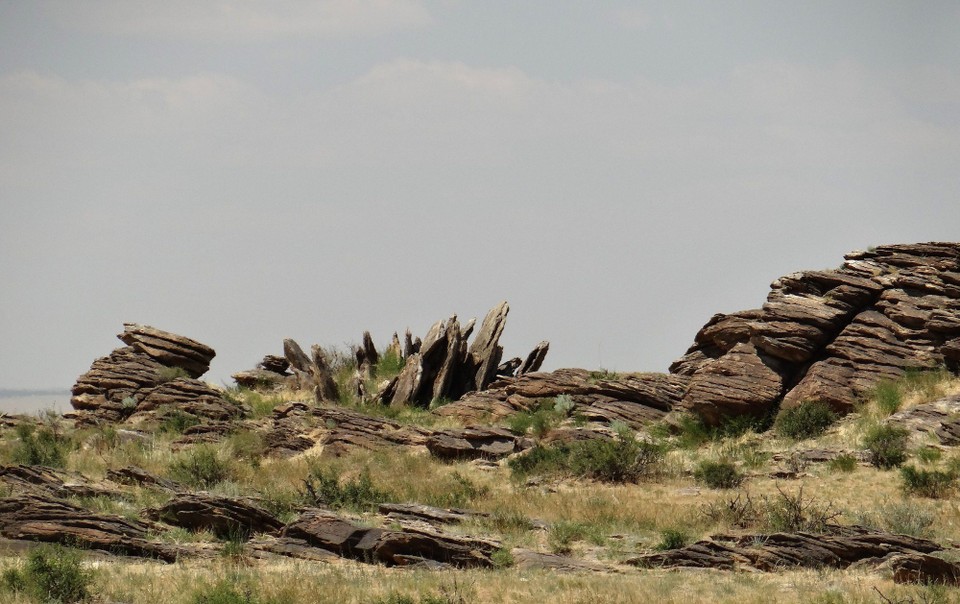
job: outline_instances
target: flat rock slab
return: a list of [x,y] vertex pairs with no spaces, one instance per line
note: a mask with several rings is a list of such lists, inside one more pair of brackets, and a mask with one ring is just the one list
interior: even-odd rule
[[913,432],[920,438],[930,435],[935,436],[944,446],[953,446],[960,445],[960,395],[954,395],[945,397],[929,403],[922,404],[907,408],[892,415],[887,418],[887,423],[901,426]]
[[106,474],[107,478],[114,482],[127,485],[136,485],[145,487],[154,488],[170,492],[177,492],[185,490],[181,484],[175,481],[153,474],[135,466],[128,466],[128,467],[117,469],[107,469]]
[[522,570],[546,570],[563,573],[606,572],[615,572],[613,568],[597,563],[560,555],[537,552],[520,548],[513,548],[511,552],[515,566]]
[[251,500],[230,498],[204,493],[181,493],[160,507],[146,510],[145,514],[152,519],[194,531],[209,530],[221,537],[248,536],[254,533],[273,533],[283,528],[283,523]]
[[332,552],[342,557],[369,563],[381,563],[389,566],[408,565],[413,560],[428,560],[463,568],[492,566],[491,556],[501,545],[495,542],[433,531],[422,531],[409,529],[397,530],[363,527],[322,510],[310,510],[301,515],[299,519],[284,528],[280,538],[297,540],[312,547]]
[[59,543],[71,546],[100,550],[114,554],[153,558],[173,562],[181,552],[177,547],[148,540],[148,531],[152,528],[149,524],[115,515],[96,513],[53,497],[30,494],[22,494],[0,499],[0,535],[10,539]]
[[118,335],[119,339],[139,352],[148,356],[165,366],[182,368],[195,378],[206,372],[216,353],[212,348],[195,340],[148,326],[132,323],[124,323],[124,332]]
[[926,554],[906,554],[893,558],[890,564],[893,574],[894,583],[919,584],[927,585],[932,584],[954,586],[960,586],[960,565]]
[[443,459],[474,459],[478,458],[493,459],[498,459],[529,448],[533,444],[527,439],[519,437],[508,430],[499,428],[472,427],[461,429],[441,430],[433,432],[427,439],[426,446],[433,456]]
[[383,503],[378,506],[379,513],[391,518],[423,521],[431,525],[446,524],[456,524],[466,520],[490,516],[489,514],[481,512],[456,508],[440,508],[419,504],[409,504]]
[[639,556],[628,561],[632,565],[651,568],[679,568],[683,567],[750,570],[773,572],[792,567],[815,568],[825,567],[846,568],[855,563],[866,560],[883,558],[892,554],[910,554],[929,553],[944,550],[937,542],[903,535],[896,535],[859,526],[840,527],[836,526],[827,534],[795,533],[780,533],[734,537],[719,536],[677,549]]
[[79,473],[42,466],[11,465],[0,467],[0,482],[21,492],[44,494],[59,498],[74,497],[94,497],[101,496],[113,498],[122,498],[126,496],[114,485],[94,483]]

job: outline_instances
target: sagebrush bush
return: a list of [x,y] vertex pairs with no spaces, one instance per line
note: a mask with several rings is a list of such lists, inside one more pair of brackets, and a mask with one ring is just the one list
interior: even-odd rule
[[819,401],[806,401],[795,407],[782,410],[776,420],[774,427],[778,435],[796,440],[800,440],[821,435],[832,423],[836,422],[837,416],[826,403]]
[[843,472],[851,472],[856,469],[858,462],[857,458],[853,454],[844,453],[835,457],[829,461],[828,466],[832,471]]
[[734,488],[740,485],[744,479],[744,475],[740,473],[733,463],[726,461],[702,461],[698,465],[694,472],[694,476],[695,480],[711,488],[718,489],[727,489]]
[[180,434],[190,427],[199,424],[200,420],[196,416],[177,409],[163,414],[159,419],[158,431],[175,434]]
[[217,484],[235,478],[235,467],[232,461],[224,458],[216,449],[208,445],[198,445],[179,454],[169,465],[169,473],[174,479],[199,489],[209,489]]
[[869,429],[863,438],[863,446],[869,451],[871,464],[882,469],[890,469],[902,465],[907,457],[907,445],[909,433],[905,428],[886,424],[880,424]]
[[912,466],[905,466],[900,469],[902,490],[909,495],[938,499],[946,498],[955,489],[957,476],[952,472],[946,472],[935,470],[925,470],[916,468]]
[[369,511],[375,509],[378,504],[394,500],[395,496],[389,492],[375,486],[367,470],[362,471],[358,477],[342,481],[338,472],[331,468],[323,468],[315,465],[311,469],[308,476],[303,482],[302,499],[309,505],[324,505],[334,508],[347,508],[358,511]]
[[668,528],[661,531],[660,536],[660,541],[654,547],[655,550],[667,550],[678,549],[684,547],[688,544],[690,539],[688,534],[683,529]]
[[91,596],[91,588],[94,578],[92,571],[82,568],[80,552],[56,545],[44,545],[36,548],[29,553],[23,569],[8,569],[3,575],[3,583],[5,588],[11,591],[24,593],[38,602],[72,603],[88,600]]
[[564,443],[547,446],[536,446],[525,454],[509,461],[508,465],[515,476],[533,475],[560,475],[590,478],[606,482],[634,482],[651,473],[663,456],[664,451],[661,445],[636,440],[632,434],[623,434],[615,440],[596,439],[568,444]]
[[797,492],[792,494],[784,491],[778,486],[777,495],[770,498],[764,497],[763,511],[765,525],[771,530],[782,532],[811,532],[816,533],[823,532],[840,514],[832,505],[804,495],[802,485]]
[[23,423],[17,426],[16,431],[19,441],[13,449],[12,458],[14,462],[26,465],[41,465],[53,467],[63,467],[66,461],[66,457],[73,448],[73,442],[49,426],[43,426],[38,429],[31,425]]
[[184,369],[180,367],[163,367],[158,370],[158,383],[165,383],[181,378],[191,378],[190,374]]

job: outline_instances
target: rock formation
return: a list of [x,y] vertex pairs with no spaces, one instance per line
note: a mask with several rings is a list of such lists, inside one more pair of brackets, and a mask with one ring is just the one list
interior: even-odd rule
[[79,377],[72,389],[71,405],[77,410],[78,420],[82,422],[119,422],[137,413],[154,412],[176,409],[204,419],[233,419],[243,414],[243,409],[223,398],[219,392],[196,379],[206,372],[215,354],[212,348],[191,339],[144,325],[124,323],[124,332],[117,337],[129,346],[115,350],[109,355],[96,360],[89,371]]
[[882,380],[900,377],[907,369],[931,369],[945,364],[956,371],[958,339],[960,335],[960,243],[928,243],[883,246],[846,255],[844,264],[838,269],[798,272],[776,279],[762,308],[715,316],[700,330],[688,352],[670,367],[671,373],[690,377],[690,386],[678,408],[694,412],[715,425],[725,417],[747,414],[759,416],[779,405],[788,409],[809,400],[821,400],[840,413],[847,413]]

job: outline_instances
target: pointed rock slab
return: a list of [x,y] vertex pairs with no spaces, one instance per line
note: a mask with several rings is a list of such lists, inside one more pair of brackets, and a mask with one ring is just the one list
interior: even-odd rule
[[533,446],[528,440],[518,437],[508,430],[498,428],[470,427],[470,428],[435,431],[427,438],[426,445],[431,454],[442,459],[498,459]]
[[0,499],[0,535],[10,539],[58,543],[75,547],[100,550],[114,554],[153,558],[169,562],[176,561],[179,552],[176,547],[148,540],[148,534],[153,527],[145,523],[110,514],[100,514],[52,497],[35,494],[22,494]]
[[549,341],[541,341],[527,356],[517,369],[516,374],[518,377],[539,371],[549,350]]
[[734,537],[718,536],[708,540],[703,540],[686,547],[642,556],[629,560],[628,564],[649,568],[676,568],[691,567],[725,569],[757,570],[767,572],[777,572],[787,568],[846,568],[859,561],[883,558],[892,554],[906,554],[929,553],[944,550],[935,542],[903,535],[896,535],[859,526],[840,527],[835,525],[827,534],[795,533],[780,533]]
[[403,530],[399,531],[376,528],[361,527],[322,510],[306,511],[297,521],[290,524],[283,530],[282,537],[335,553],[342,557],[369,563],[380,563],[390,566],[408,564],[411,559],[426,559],[463,568],[492,566],[491,556],[501,545],[496,542],[429,531]]
[[509,310],[509,306],[505,300],[490,310],[486,316],[473,342],[470,346],[468,352],[476,369],[475,379],[473,383],[474,389],[479,391],[484,389],[494,380],[496,369],[500,362],[503,350],[499,345],[499,338],[501,337]]
[[215,356],[215,351],[206,345],[186,337],[154,328],[149,326],[132,323],[124,323],[124,332],[117,337],[138,352],[144,354],[166,366],[182,368],[189,373],[191,377],[196,378],[204,374],[209,368],[210,363]]
[[220,537],[248,536],[254,533],[270,533],[278,531],[283,527],[283,523],[251,500],[224,497],[200,492],[202,493],[180,493],[160,507],[146,510],[145,514],[151,519],[195,531],[209,530]]
[[318,402],[339,402],[339,390],[326,359],[325,353],[320,346],[314,345],[312,348],[312,366],[315,388],[314,386],[315,400]]
[[725,418],[747,415],[759,417],[769,412],[782,396],[784,385],[779,365],[776,361],[760,354],[752,344],[741,343],[736,345],[722,357],[706,365],[693,375],[679,408],[696,414],[710,425],[717,425]]

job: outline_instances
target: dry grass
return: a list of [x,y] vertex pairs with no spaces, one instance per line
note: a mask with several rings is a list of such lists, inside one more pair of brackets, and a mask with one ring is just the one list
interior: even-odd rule
[[[888,579],[867,571],[789,571],[773,574],[744,574],[707,571],[631,571],[621,574],[564,575],[551,572],[521,570],[436,572],[339,563],[330,564],[275,561],[240,568],[225,561],[192,562],[170,565],[119,560],[89,562],[97,571],[95,590],[104,601],[143,604],[188,604],[197,589],[222,581],[248,586],[262,598],[280,602],[311,604],[344,603],[371,603],[394,594],[436,596],[442,593],[461,595],[465,602],[588,604],[597,602],[622,604],[656,602],[687,604],[723,602],[739,603],[878,602],[876,588],[888,597],[916,601],[932,593],[931,588],[896,586]],[[22,597],[4,594],[10,604],[27,603]],[[15,562],[9,559],[0,561],[4,569]]]

